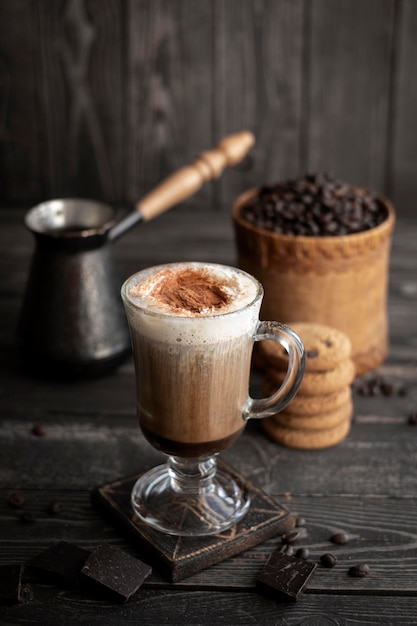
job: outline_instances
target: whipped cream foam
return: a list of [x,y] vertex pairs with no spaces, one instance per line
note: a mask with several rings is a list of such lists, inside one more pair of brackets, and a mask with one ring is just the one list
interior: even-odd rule
[[[166,341],[186,342],[186,343],[218,341],[248,333],[252,334],[256,327],[263,290],[257,280],[239,269],[223,265],[189,262],[185,263],[175,263],[149,268],[133,275],[122,286],[122,297],[129,310],[130,323],[144,334]],[[187,281],[187,289],[192,289],[191,305],[188,296],[183,299],[174,296],[182,287],[184,277],[190,278],[190,274],[195,276],[195,284],[200,288],[193,291],[193,281]],[[202,283],[204,292],[199,304],[198,300]],[[210,291],[208,297],[205,287]]]

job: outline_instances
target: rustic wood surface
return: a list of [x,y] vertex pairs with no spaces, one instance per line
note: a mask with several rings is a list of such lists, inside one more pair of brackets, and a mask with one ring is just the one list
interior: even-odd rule
[[258,139],[250,163],[202,191],[201,200],[209,208],[222,206],[247,187],[324,169],[352,183],[369,186],[393,199],[401,215],[414,215],[417,184],[415,165],[417,150],[415,110],[417,97],[415,74],[417,3],[412,0],[211,0],[65,0],[61,2],[25,0],[0,0],[0,206],[32,205],[44,199],[71,195],[95,198],[122,205],[135,202],[170,173],[216,143],[222,136],[248,128]]
[[[417,427],[407,424],[407,416],[417,409],[417,326],[415,316],[417,297],[416,220],[399,220],[395,231],[390,269],[389,313],[391,336],[390,355],[377,374],[407,389],[406,395],[364,397],[354,391],[355,418],[350,435],[337,447],[321,451],[297,451],[276,445],[264,437],[257,423],[249,424],[244,434],[224,456],[232,465],[307,521],[307,537],[298,545],[308,547],[313,561],[329,550],[339,557],[335,569],[318,568],[304,595],[294,606],[266,597],[255,591],[255,579],[268,556],[280,542],[277,537],[173,585],[155,571],[132,600],[122,606],[50,585],[34,583],[35,601],[25,605],[0,608],[0,624],[99,624],[109,626],[124,624],[339,624],[415,624],[417,605]],[[0,394],[0,565],[24,561],[55,541],[67,540],[89,549],[105,539],[140,557],[142,553],[90,505],[90,491],[98,485],[154,466],[162,457],[144,441],[135,416],[134,370],[131,358],[106,378],[74,383],[39,381],[21,374],[16,353],[15,328],[34,242],[22,224],[23,212],[14,208],[0,213]],[[235,257],[231,219],[227,208],[210,214],[196,205],[176,208],[147,224],[139,225],[114,244],[114,255],[124,277],[145,266],[176,260],[218,261],[233,264]],[[26,495],[24,510],[33,514],[35,523],[26,525],[19,520],[20,510],[11,509],[6,500],[17,488]],[[368,562],[372,572],[364,579],[349,578],[346,570],[356,562]],[[339,529],[349,534],[349,544],[335,547],[328,538]],[[53,516],[46,512],[52,499],[62,502],[62,512]],[[34,423],[43,425],[46,435],[39,437],[31,433]],[[260,376],[253,372],[252,393],[259,393]]]

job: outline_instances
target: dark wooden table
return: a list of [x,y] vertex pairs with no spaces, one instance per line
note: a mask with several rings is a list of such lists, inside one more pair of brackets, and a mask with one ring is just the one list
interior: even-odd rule
[[[417,410],[417,252],[417,221],[397,221],[391,260],[389,303],[391,342],[389,359],[374,373],[406,389],[406,394],[363,396],[354,390],[354,421],[350,435],[339,446],[321,451],[298,451],[281,447],[267,440],[256,424],[250,424],[242,437],[224,456],[236,468],[307,521],[308,536],[300,545],[308,547],[313,561],[329,550],[339,558],[335,569],[318,567],[303,598],[291,605],[264,596],[255,590],[255,580],[267,557],[281,543],[278,537],[173,585],[155,571],[132,600],[121,606],[78,592],[40,583],[33,585],[33,603],[0,608],[0,624],[98,624],[105,625],[136,624],[417,624],[417,426],[408,425],[408,415]],[[23,212],[3,209],[0,215],[0,339],[1,343],[0,500],[0,565],[24,561],[56,541],[66,540],[91,550],[98,542],[107,541],[141,557],[124,536],[90,506],[90,492],[95,486],[155,465],[161,458],[143,439],[135,414],[134,370],[131,359],[106,378],[76,383],[63,383],[34,380],[21,373],[16,355],[14,333],[34,241],[22,225]],[[143,266],[177,260],[201,260],[234,263],[233,234],[228,212],[200,213],[196,207],[181,207],[131,232],[113,246],[124,278]],[[17,489],[25,494],[24,511],[31,513],[36,521],[27,525],[18,518],[22,510],[11,509],[8,496]],[[364,561],[372,568],[366,579],[347,576],[349,566]],[[346,546],[333,546],[328,538],[339,529],[348,533],[351,541]],[[47,514],[48,503],[55,499],[63,504],[59,515]],[[33,435],[32,428],[37,423],[45,429],[44,437]]]

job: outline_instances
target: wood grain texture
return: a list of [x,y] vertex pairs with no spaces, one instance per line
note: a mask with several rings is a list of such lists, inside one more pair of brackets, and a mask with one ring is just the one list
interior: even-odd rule
[[17,0],[13,2],[0,2],[0,163],[1,169],[0,192],[0,205],[8,198],[12,198],[15,203],[31,203],[34,198],[41,197],[45,192],[42,180],[43,168],[39,121],[37,116],[38,104],[37,98],[38,60],[38,41],[36,29],[36,9],[33,3],[28,4],[25,0]]
[[[311,560],[317,561],[323,552],[334,552],[338,559],[335,569],[318,568],[303,598],[292,606],[261,595],[255,589],[255,580],[270,553],[281,543],[277,537],[173,585],[157,569],[129,603],[121,607],[85,594],[33,581],[35,603],[0,609],[0,624],[101,624],[105,626],[134,623],[155,624],[189,624],[375,624],[414,624],[417,607],[415,584],[417,572],[417,476],[416,427],[407,424],[407,416],[417,407],[417,327],[414,313],[417,297],[415,241],[417,221],[399,219],[394,233],[390,271],[389,310],[391,338],[389,359],[373,374],[406,387],[406,395],[364,397],[354,391],[355,418],[350,434],[339,446],[319,451],[298,451],[276,445],[265,437],[258,423],[249,423],[244,433],[224,455],[230,464],[288,507],[291,512],[305,518],[307,535],[295,545],[309,548]],[[34,243],[22,223],[24,211],[13,207],[0,212],[0,450],[0,565],[27,560],[54,541],[68,540],[88,549],[105,540],[141,558],[145,555],[91,506],[90,491],[98,485],[154,466],[163,458],[142,437],[135,413],[134,369],[132,359],[106,378],[74,383],[60,383],[25,377],[18,367],[14,332]],[[145,266],[167,261],[190,259],[234,264],[235,254],[230,214],[226,203],[219,211],[208,212],[195,204],[178,208],[134,230],[114,245],[114,255],[124,277]],[[365,579],[353,579],[346,574],[350,564],[367,561],[372,571]],[[23,509],[11,509],[7,498],[18,488],[27,497]],[[349,543],[338,547],[328,540],[336,530],[348,533]],[[253,371],[251,389],[255,397],[260,391],[262,378]],[[52,516],[47,510],[51,500],[61,501],[61,512]],[[22,511],[30,512],[36,521],[27,525],[18,518]],[[45,436],[35,436],[32,431],[33,424],[43,424]]]
[[410,131],[414,125],[417,102],[417,83],[409,78],[409,72],[417,52],[415,34],[417,26],[417,7],[415,3],[409,0],[402,0],[397,6],[397,31],[396,70],[394,75],[393,94],[393,128],[390,166],[391,165],[390,177],[391,187],[390,192],[396,204],[404,213],[415,214],[415,199],[416,191],[415,164],[417,156],[417,145],[414,132]]
[[[92,600],[87,601],[75,592],[61,592],[59,606],[53,602],[54,592],[47,588],[38,594],[42,601],[37,604],[5,609],[2,616],[4,625],[24,624],[28,625],[41,623],[50,626],[58,623],[64,626],[73,625],[75,615],[80,626],[100,625],[105,626],[119,626],[123,618],[123,624],[137,626],[139,614],[142,623],[158,626],[164,622],[178,626],[185,623],[196,626],[204,622],[233,626],[253,624],[260,626],[297,626],[304,624],[323,626],[344,626],[352,624],[359,626],[383,624],[413,625],[416,602],[413,597],[405,598],[395,596],[388,598],[376,598],[371,602],[368,595],[340,596],[342,597],[305,595],[300,602],[289,605],[257,594],[218,592],[208,595],[204,592],[160,591],[150,591],[142,589],[122,609]],[[49,604],[50,621],[45,621],[44,604]]]
[[381,192],[385,192],[387,138],[393,30],[394,0],[366,0],[360,3],[342,2],[335,3],[327,0],[314,0],[310,6],[308,80],[309,84],[308,113],[307,166],[310,171],[323,170],[332,172],[343,179],[374,188]]
[[257,144],[251,158],[199,192],[196,200],[205,211],[217,211],[229,205],[242,190],[324,168],[351,182],[368,186],[392,196],[400,215],[415,215],[413,197],[415,190],[414,162],[417,150],[414,109],[417,96],[414,75],[416,4],[411,0],[338,0],[213,0],[198,3],[192,0],[69,0],[58,2],[1,1],[0,13],[0,208],[25,204],[29,206],[48,198],[69,195],[95,198],[126,207],[131,205],[167,176],[225,135],[247,128],[256,134]]
[[[127,197],[130,202],[136,201],[172,172],[193,159],[198,153],[211,147],[220,137],[213,139],[211,101],[213,89],[211,67],[212,44],[211,21],[212,8],[210,3],[197,3],[190,0],[158,0],[151,2],[144,0],[128,0],[128,50],[127,69],[129,78],[128,91],[128,122],[127,155],[128,176]],[[209,204],[210,187],[202,190],[198,195],[198,200],[204,204]]]
[[38,51],[39,74],[38,93],[40,101],[39,114],[44,139],[43,168],[47,197],[74,196],[104,199],[109,202],[120,201],[125,189],[125,160],[124,149],[126,129],[125,122],[125,87],[123,58],[124,42],[123,3],[112,0],[68,0],[64,3],[38,2]]
[[216,192],[216,206],[220,203],[231,205],[232,200],[245,189],[261,184],[272,183],[297,173],[300,167],[300,136],[302,73],[302,36],[303,4],[299,0],[278,2],[268,0],[231,2],[224,0],[214,0],[214,56],[213,63],[215,95],[213,103],[215,128],[217,133],[222,133],[232,126],[248,128],[255,134],[257,142],[245,177],[236,175],[219,182]]

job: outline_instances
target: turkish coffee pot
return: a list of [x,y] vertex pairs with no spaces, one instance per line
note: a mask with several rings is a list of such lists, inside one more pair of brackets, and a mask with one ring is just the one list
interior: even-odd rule
[[35,247],[18,325],[18,338],[23,364],[32,372],[66,378],[98,376],[109,372],[119,365],[131,352],[129,332],[120,296],[121,281],[112,254],[112,243],[138,223],[148,221],[197,192],[205,182],[219,177],[225,168],[237,164],[247,153],[255,140],[250,132],[244,131],[224,138],[214,149],[202,153],[189,165],[183,167],[170,176],[136,204],[133,210],[117,222],[115,210],[109,205],[94,201],[75,198],[50,200],[34,207],[25,215],[25,224],[35,237]]

